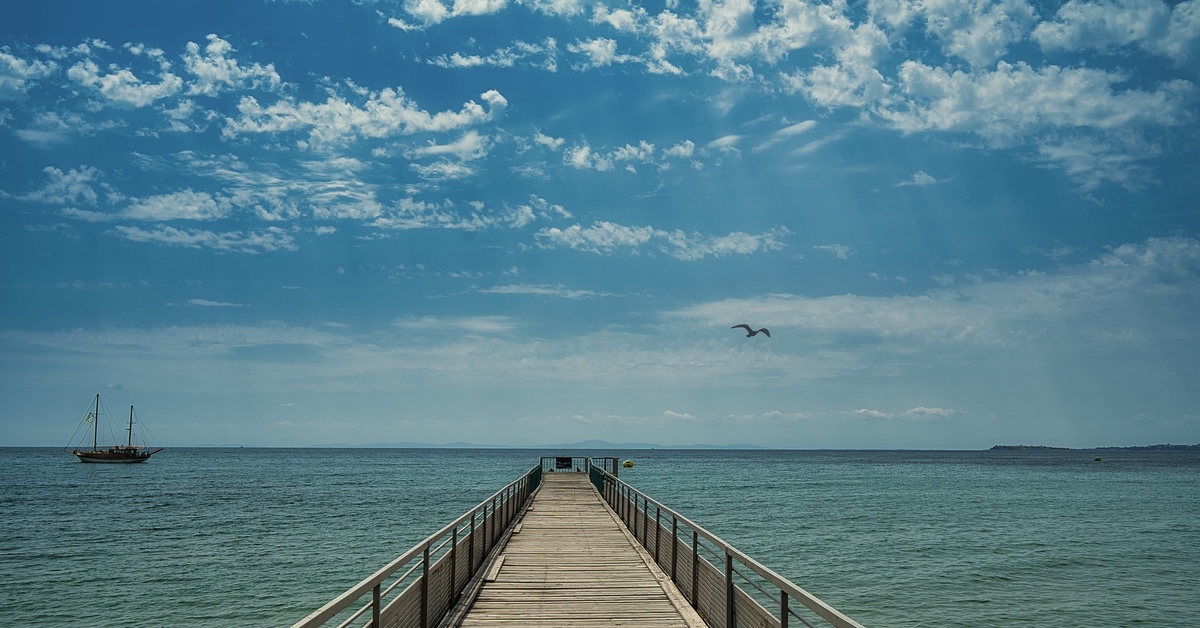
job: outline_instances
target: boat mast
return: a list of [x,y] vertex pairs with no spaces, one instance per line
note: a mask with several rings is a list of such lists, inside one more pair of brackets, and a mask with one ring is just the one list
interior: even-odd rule
[[132,428],[134,409],[132,404],[130,410],[129,422],[127,430],[128,434],[127,441],[127,448],[132,446],[131,440],[132,436]]
[[100,396],[97,392],[95,400],[95,414],[93,417],[93,451],[97,450],[98,423],[99,421],[99,406]]

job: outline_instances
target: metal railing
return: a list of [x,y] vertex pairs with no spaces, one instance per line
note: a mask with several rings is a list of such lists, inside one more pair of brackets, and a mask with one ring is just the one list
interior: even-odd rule
[[563,456],[543,456],[540,460],[542,472],[588,472],[591,466],[595,465],[616,477],[620,462],[618,458],[613,457]]
[[[837,628],[863,628],[858,623],[688,519],[633,488],[599,465],[590,465],[590,481],[639,542],[681,591],[708,626],[715,628],[765,626],[787,628],[792,618],[812,628],[812,621],[822,621]],[[818,619],[808,617],[792,605],[791,601],[797,601]],[[777,612],[768,611],[764,603],[777,607]]]
[[[437,625],[452,608],[483,565],[488,555],[540,484],[544,466],[539,464],[452,522],[302,620],[294,624],[292,628],[310,628],[336,621],[339,628],[358,624],[375,628],[426,628]],[[365,604],[360,601],[368,595],[369,599]]]

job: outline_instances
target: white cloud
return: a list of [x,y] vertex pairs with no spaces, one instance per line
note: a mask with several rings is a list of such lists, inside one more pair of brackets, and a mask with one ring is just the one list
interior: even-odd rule
[[695,144],[690,140],[684,140],[684,141],[670,147],[663,152],[666,157],[684,158],[684,159],[692,157],[695,151]]
[[504,9],[507,5],[507,0],[454,0],[451,14],[455,16],[487,15],[497,13]]
[[222,251],[258,254],[279,251],[295,251],[297,247],[292,236],[284,230],[273,227],[258,231],[248,232],[236,231],[220,233],[205,230],[181,229],[169,226],[160,226],[150,230],[141,229],[137,227],[118,226],[114,229],[118,235],[133,242],[152,243],[191,248],[207,248]]
[[102,222],[107,222],[115,220],[120,217],[116,214],[91,210],[84,210],[73,207],[64,207],[59,213],[66,217],[87,222],[97,223]]
[[517,40],[512,45],[498,49],[487,55],[459,52],[434,56],[425,59],[425,63],[439,67],[453,68],[495,67],[510,68],[519,66],[555,72],[557,68],[557,43],[552,39],[547,39],[541,44],[533,43]]
[[582,13],[584,9],[584,0],[521,0],[521,4],[541,13],[554,17],[569,17],[578,15]]
[[419,20],[421,24],[417,25],[393,17],[387,21],[390,25],[406,30],[416,30],[432,26],[454,17],[486,15],[497,13],[503,10],[507,5],[507,0],[453,0],[452,5],[448,7],[438,0],[405,0],[403,8],[411,16]]
[[817,251],[831,254],[840,259],[847,259],[856,252],[851,247],[841,244],[830,244],[828,245],[814,245],[812,248]]
[[[1200,331],[1190,324],[1190,313],[1199,305],[1196,287],[1200,279],[1200,240],[1172,236],[1119,246],[1087,263],[1064,266],[1052,273],[1021,273],[984,280],[941,281],[948,288],[913,296],[879,297],[840,295],[813,298],[788,294],[773,294],[755,299],[731,299],[687,307],[671,314],[699,325],[718,326],[745,317],[769,322],[776,338],[785,330],[833,343],[838,338],[852,338],[857,345],[866,336],[886,340],[903,360],[911,348],[926,352],[934,346],[965,347],[1031,346],[1051,343],[1077,351],[1101,350],[1100,329],[1109,333],[1102,342],[1113,351],[1139,341],[1138,334],[1111,333],[1129,326],[1135,330],[1145,323],[1145,313],[1156,312],[1155,318],[1171,328],[1167,335],[1190,346],[1200,341]],[[1189,320],[1187,324],[1177,324],[1180,314]]]
[[[420,20],[425,27],[438,24],[447,18],[450,14],[450,10],[438,0],[405,0],[404,9],[410,15]],[[406,30],[412,28],[397,19],[394,24]]]
[[901,187],[908,186],[917,186],[921,187],[933,185],[939,182],[936,178],[928,174],[922,170],[917,170],[910,178],[896,184]]
[[645,9],[638,7],[635,12],[625,9],[619,9],[611,10],[602,4],[598,4],[593,9],[593,14],[591,20],[593,24],[606,24],[619,32],[632,33],[638,32],[639,26],[646,18]]
[[489,211],[483,203],[473,202],[469,211],[456,211],[451,202],[442,205],[411,199],[404,199],[385,211],[369,224],[374,227],[390,230],[433,229],[451,229],[474,231],[505,227],[515,229],[523,228],[536,221],[571,217],[570,213],[560,206],[533,195],[528,203],[497,211]]
[[556,138],[544,134],[540,132],[536,132],[534,136],[534,142],[552,150],[559,150],[565,141],[563,138]]
[[900,417],[910,418],[920,420],[930,420],[947,418],[962,414],[962,412],[957,410],[937,407],[927,407],[919,406],[901,413]]
[[49,179],[43,188],[16,197],[22,200],[52,204],[76,204],[81,203],[94,206],[98,203],[99,197],[93,186],[98,181],[100,174],[98,170],[92,167],[84,166],[64,172],[52,166],[43,168]]
[[541,284],[537,285],[523,284],[509,284],[479,290],[480,293],[491,294],[540,296],[569,299],[580,299],[593,298],[607,295],[589,290],[569,289],[560,284],[556,285]]
[[244,304],[213,301],[205,299],[193,298],[188,301],[189,305],[201,307],[232,307],[237,308],[248,307]]
[[442,159],[429,164],[420,164],[414,163],[409,165],[410,169],[417,173],[422,179],[433,181],[444,181],[465,179],[474,176],[476,172],[475,168],[461,162]]
[[695,416],[689,413],[681,413],[670,410],[665,410],[662,415],[664,419],[683,422],[694,422],[698,420]]
[[[1057,142],[1044,144],[1038,147],[1036,160],[1047,167],[1062,169],[1083,193],[1095,192],[1103,183],[1115,183],[1130,191],[1136,191],[1153,178],[1139,161],[1149,154],[1157,154],[1156,148],[1138,143],[1134,145],[1124,145],[1100,142],[1092,138],[1065,138]],[[1135,141],[1130,137],[1126,141]]]
[[688,234],[680,230],[668,231],[645,226],[633,227],[605,221],[598,221],[587,227],[573,225],[565,229],[553,227],[540,230],[536,235],[539,245],[548,248],[565,247],[600,254],[610,254],[620,249],[627,249],[636,252],[645,246],[653,246],[658,250],[681,261],[694,261],[710,257],[721,257],[731,255],[748,255],[756,252],[783,249],[783,238],[790,233],[786,228],[780,228],[756,235],[737,232],[717,237],[709,237],[694,233]]
[[415,148],[410,151],[412,157],[441,156],[453,156],[463,161],[475,160],[485,156],[491,144],[489,137],[480,135],[476,130],[467,130],[459,140],[450,144],[437,144],[431,141],[428,145]]
[[58,67],[54,61],[30,60],[21,59],[13,55],[5,48],[0,48],[0,101],[7,100],[16,100],[24,97],[34,82],[55,72]]
[[529,202],[518,206],[510,211],[505,215],[504,219],[512,228],[521,228],[537,220],[564,219],[570,219],[573,215],[561,205],[549,202],[545,199],[532,195]]
[[636,248],[650,241],[656,235],[656,230],[650,227],[630,227],[601,220],[586,229],[576,224],[566,229],[549,228],[539,231],[537,235],[539,239],[548,242],[550,246],[561,246],[598,253],[609,253],[618,248]]
[[940,39],[947,54],[954,55],[966,60],[976,67],[984,67],[995,63],[1006,51],[1009,45],[1022,39],[1038,18],[1035,10],[1026,0],[927,0],[919,4],[925,18],[928,30]]
[[517,321],[509,317],[503,316],[469,316],[445,318],[429,317],[398,319],[391,324],[402,329],[427,333],[442,332],[449,334],[456,334],[464,332],[478,334],[501,334],[513,331],[518,327]]
[[232,209],[228,199],[214,197],[208,193],[187,189],[179,192],[148,197],[134,200],[120,213],[121,217],[136,220],[159,221],[182,220],[214,220],[226,217]]
[[596,38],[588,40],[580,41],[567,46],[567,51],[587,57],[587,62],[576,65],[576,69],[585,70],[607,66],[616,63],[623,63],[635,60],[631,56],[617,54],[617,41],[606,38]]
[[[573,146],[564,152],[563,162],[577,169],[591,169],[599,171],[610,171],[623,162],[627,164],[626,170],[634,171],[632,165],[638,163],[656,163],[657,150],[653,143],[641,139],[637,145],[628,144],[606,152],[595,150],[585,142]],[[686,140],[663,152],[663,158],[690,157],[694,150],[694,143]],[[534,141],[547,146],[560,146],[563,141],[538,135]]]
[[227,56],[235,50],[230,43],[211,33],[207,38],[209,42],[201,55],[200,46],[192,41],[188,43],[183,58],[186,69],[194,78],[189,84],[187,94],[192,95],[215,96],[222,92],[249,87],[274,90],[281,84],[281,80],[272,63],[264,66],[257,63],[247,66],[241,66],[237,60]]
[[1176,125],[1189,118],[1188,107],[1196,90],[1192,84],[1181,80],[1167,81],[1152,91],[1133,89],[1118,91],[1114,87],[1126,77],[1099,69],[1050,66],[1035,69],[1024,63],[999,63],[995,71],[978,73],[952,72],[907,60],[901,65],[899,74],[900,88],[907,99],[902,105],[880,114],[899,130],[906,132],[933,130],[970,132],[1002,144],[1022,136],[1047,129],[1083,127],[1105,130],[1134,128],[1145,125]]
[[1200,0],[1190,0],[1170,6],[1159,0],[1116,0],[1081,2],[1077,0],[1070,0],[1059,7],[1054,21],[1041,22],[1030,36],[1046,50],[1106,49],[1127,46],[1136,46],[1151,54],[1165,56],[1182,65],[1195,57],[1200,49]]
[[308,130],[309,140],[318,145],[364,138],[378,138],[422,132],[440,132],[453,130],[492,120],[507,106],[507,100],[498,92],[490,89],[479,97],[488,107],[469,100],[459,111],[444,111],[433,114],[421,109],[400,90],[387,88],[378,92],[365,92],[366,100],[360,107],[338,96],[330,96],[324,103],[298,102],[286,97],[265,108],[252,97],[242,97],[238,107],[240,114],[238,118],[227,118],[224,133],[231,138],[243,133],[282,133]]
[[161,99],[173,96],[182,90],[183,80],[167,71],[162,72],[158,83],[145,83],[128,69],[116,69],[111,73],[102,75],[100,69],[92,59],[85,59],[72,66],[67,72],[67,76],[72,80],[84,86],[94,89],[110,101],[117,104],[138,108],[147,106]]
[[614,161],[625,161],[648,162],[652,161],[654,157],[655,149],[654,145],[643,140],[636,146],[628,144],[611,152],[611,159]]
[[740,151],[737,147],[737,145],[743,137],[739,135],[731,134],[713,140],[708,143],[707,147],[718,151],[738,154]]
[[808,120],[798,123],[792,124],[774,131],[767,139],[754,148],[754,152],[760,152],[772,147],[781,142],[808,132],[817,126],[816,120]]
[[590,146],[585,143],[576,145],[569,149],[564,154],[564,163],[568,164],[577,169],[594,169],[600,171],[607,171],[613,169],[612,160],[593,151]]

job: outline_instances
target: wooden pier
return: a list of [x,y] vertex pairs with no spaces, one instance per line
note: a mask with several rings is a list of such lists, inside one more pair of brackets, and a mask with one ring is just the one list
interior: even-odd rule
[[473,599],[467,600],[462,618],[448,623],[466,628],[517,626],[624,626],[702,628],[706,625],[644,549],[633,538],[593,488],[586,473],[547,473],[522,519],[491,566]]
[[617,478],[617,458],[545,457],[528,472],[296,624],[292,628],[314,628],[321,626],[387,628],[462,628],[524,626],[624,626],[705,628],[788,628],[791,621],[810,627],[819,621],[836,628],[863,628],[860,624],[681,515]]

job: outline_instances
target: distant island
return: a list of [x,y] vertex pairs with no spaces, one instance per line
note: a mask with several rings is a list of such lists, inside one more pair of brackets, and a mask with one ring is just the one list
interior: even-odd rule
[[1129,451],[1147,451],[1151,450],[1160,451],[1200,451],[1200,444],[1188,445],[1162,444],[1157,445],[1117,447],[1113,446],[1089,448],[1056,447],[1043,445],[995,445],[989,449],[995,451],[1025,450],[1048,451],[1056,450],[1069,451],[1112,451],[1116,450]]
[[708,444],[664,445],[654,443],[636,442],[617,443],[600,440],[588,440],[569,443],[529,445],[504,445],[463,442],[439,443],[415,442],[382,442],[353,445],[338,443],[317,446],[323,448],[388,448],[411,449],[498,449],[571,450],[575,449],[606,450],[611,449],[632,450],[655,449],[712,450],[759,450],[768,448],[747,444],[720,445]]

